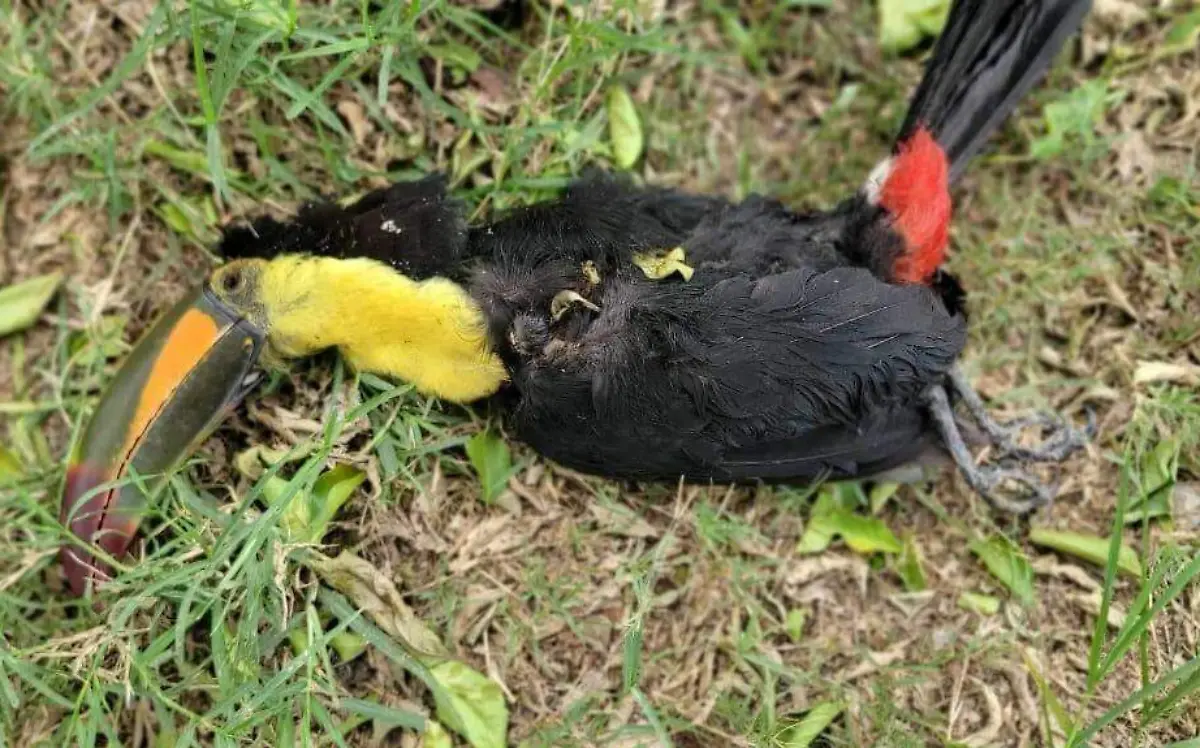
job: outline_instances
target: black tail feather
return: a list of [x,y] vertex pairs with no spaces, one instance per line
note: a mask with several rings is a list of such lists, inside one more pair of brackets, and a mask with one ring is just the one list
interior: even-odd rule
[[919,125],[928,128],[945,152],[950,162],[950,178],[952,182],[987,139],[1016,106],[1022,96],[1046,73],[1068,37],[1078,29],[1091,6],[1091,0],[955,0],[943,31],[926,66],[925,75],[913,97],[897,143],[904,142]]

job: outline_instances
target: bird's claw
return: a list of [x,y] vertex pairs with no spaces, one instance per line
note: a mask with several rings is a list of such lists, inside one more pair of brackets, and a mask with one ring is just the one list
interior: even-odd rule
[[[951,407],[947,390],[952,387],[975,420],[999,452],[1001,459],[1019,462],[1060,462],[1085,445],[1095,433],[1094,413],[1089,412],[1089,426],[1082,430],[1056,416],[1040,413],[1023,416],[1006,423],[999,423],[988,414],[986,406],[957,366],[950,371],[948,385],[932,387],[928,395],[930,412],[947,448],[967,483],[995,508],[1020,515],[1027,514],[1049,504],[1056,491],[1031,473],[1015,467],[1000,465],[976,465],[962,437]],[[1021,432],[1030,426],[1052,432],[1037,447],[1025,447],[1017,442]],[[1029,490],[1021,499],[1013,499],[1001,493],[1001,487],[1011,483],[1021,484]]]
[[[1018,468],[992,465],[982,466],[972,464],[958,465],[968,484],[995,507],[1017,515],[1025,515],[1050,504],[1056,489],[1047,485],[1036,476]],[[1019,498],[1012,498],[999,490],[1007,483],[1020,484],[1029,490]]]
[[[963,402],[973,419],[987,435],[998,451],[1001,458],[1009,458],[1020,461],[1061,462],[1087,444],[1095,433],[1094,413],[1089,410],[1087,428],[1082,430],[1057,415],[1041,412],[1030,413],[1007,422],[999,422],[989,414],[985,405],[957,365],[950,371],[949,378],[950,384]],[[1019,443],[1019,438],[1024,430],[1035,426],[1042,433],[1049,432],[1037,446],[1027,447]]]

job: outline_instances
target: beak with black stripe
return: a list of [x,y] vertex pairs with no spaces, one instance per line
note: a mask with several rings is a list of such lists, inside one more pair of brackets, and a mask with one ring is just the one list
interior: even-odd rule
[[207,285],[190,293],[160,319],[136,345],[101,398],[81,442],[76,447],[68,467],[60,519],[74,537],[60,551],[67,582],[74,594],[83,594],[111,576],[110,561],[119,560],[126,553],[144,514],[147,496],[160,486],[169,470],[191,450],[260,379],[255,365],[263,346],[264,332],[223,303]]

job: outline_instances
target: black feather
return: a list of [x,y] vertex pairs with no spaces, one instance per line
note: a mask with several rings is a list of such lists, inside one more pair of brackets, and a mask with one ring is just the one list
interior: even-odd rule
[[[343,209],[327,202],[306,207],[288,227],[266,219],[230,233],[222,249],[232,257],[286,251],[377,258],[417,278],[443,274],[463,282],[488,318],[490,344],[508,368],[511,383],[498,395],[517,434],[543,454],[576,469],[617,478],[740,481],[863,476],[912,460],[934,437],[924,401],[929,388],[940,386],[965,345],[964,293],[956,280],[942,269],[929,286],[893,284],[890,271],[903,245],[886,212],[857,194],[829,212],[797,213],[770,199],[754,196],[739,204],[668,189],[635,186],[627,179],[592,173],[572,186],[560,199],[520,209],[487,224],[466,229],[460,206],[445,195],[445,181],[435,177],[378,191]],[[957,0],[901,135],[921,123],[931,127],[958,170],[1047,65],[1088,4],[1060,0],[995,2]],[[683,247],[696,272],[691,279],[647,280],[632,263],[634,252]],[[552,300],[567,289],[590,299],[557,319],[551,313]],[[585,261],[595,264],[600,281],[583,273]]]
[[956,178],[994,130],[1009,116],[1025,93],[1044,76],[1068,37],[1077,31],[1091,6],[1091,0],[957,0],[952,6],[903,123],[897,143],[904,142],[919,124],[928,128],[949,157],[951,181]]

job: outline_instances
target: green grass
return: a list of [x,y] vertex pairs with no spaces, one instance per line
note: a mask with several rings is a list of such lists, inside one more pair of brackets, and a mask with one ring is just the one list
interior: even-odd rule
[[[1194,50],[1060,66],[974,168],[960,190],[952,266],[972,292],[972,338],[966,363],[998,408],[1096,406],[1103,428],[1093,451],[1067,466],[1065,493],[1046,524],[1107,537],[1116,526],[1144,562],[1141,580],[1117,576],[1115,546],[1103,568],[1063,556],[1039,559],[1020,526],[990,512],[953,480],[903,489],[879,513],[898,537],[913,533],[924,557],[929,590],[906,595],[890,560],[857,557],[838,542],[815,557],[795,552],[813,491],[628,488],[562,473],[514,445],[517,490],[486,496],[464,449],[491,416],[426,400],[393,383],[350,375],[332,355],[279,374],[181,468],[152,503],[141,547],[93,607],[65,596],[55,552],[64,536],[56,517],[65,456],[128,343],[178,291],[212,266],[211,244],[224,220],[444,169],[478,215],[550,196],[585,166],[611,159],[604,91],[618,83],[634,93],[647,142],[638,171],[653,181],[737,196],[768,191],[800,207],[823,206],[857,186],[886,148],[920,68],[917,59],[882,59],[873,40],[874,8],[839,2],[830,11],[754,2],[738,15],[713,2],[662,19],[626,2],[553,11],[536,4],[519,30],[448,3],[239,4],[230,0],[112,10],[71,2],[37,10],[0,0],[0,154],[5,283],[62,268],[68,283],[34,328],[0,340],[4,452],[21,467],[0,486],[0,745],[318,745],[360,745],[440,719],[435,695],[446,679],[412,646],[430,633],[451,656],[503,681],[514,745],[778,745],[817,703],[847,704],[823,738],[831,745],[930,745],[987,737],[990,693],[1019,719],[991,739],[1061,745],[1159,745],[1193,736],[1200,721],[1191,603],[1200,566],[1188,517],[1125,525],[1124,516],[1200,479],[1200,399],[1186,383],[1135,384],[1138,361],[1197,362],[1200,268],[1195,125],[1155,112],[1157,82],[1198,64]],[[297,542],[291,514],[332,464],[352,465],[368,475],[324,537],[328,556],[347,550],[371,562],[416,614],[358,612],[369,596],[332,587],[311,547]],[[1007,534],[1035,564],[1033,606],[1023,607],[966,549],[973,538]],[[1113,175],[1123,142],[1136,133],[1162,161],[1144,182]],[[1118,36],[1123,49],[1151,49],[1184,18],[1164,12]],[[289,456],[250,478],[233,465],[251,447],[281,448]],[[1100,615],[1073,602],[1082,589],[1042,564],[1075,567],[1100,593]],[[994,595],[1004,602],[994,617],[957,608],[962,591]],[[501,71],[500,84],[469,77],[473,70]],[[1101,623],[1111,605],[1125,616],[1114,628]],[[1166,160],[1188,141],[1190,158]],[[1024,678],[1032,703],[1010,684]]]

